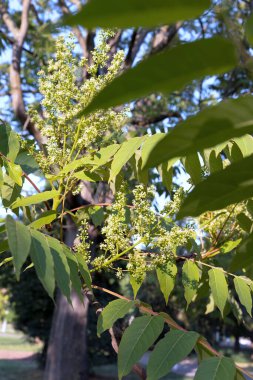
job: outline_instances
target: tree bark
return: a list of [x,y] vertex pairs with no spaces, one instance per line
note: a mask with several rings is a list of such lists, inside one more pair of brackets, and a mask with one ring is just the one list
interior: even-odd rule
[[44,380],[85,380],[89,378],[88,372],[87,351],[86,335],[88,319],[87,320],[88,310],[88,302],[87,298],[84,298],[84,304],[81,303],[76,293],[72,293],[72,299],[73,309],[68,303],[65,297],[59,292],[53,319],[47,355],[46,367],[44,374]]

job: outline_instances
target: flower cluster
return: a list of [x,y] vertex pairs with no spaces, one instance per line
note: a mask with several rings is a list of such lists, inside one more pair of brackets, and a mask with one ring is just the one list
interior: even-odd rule
[[[76,158],[81,154],[86,154],[98,150],[103,144],[103,137],[109,132],[112,140],[119,133],[126,120],[126,111],[115,111],[111,109],[101,112],[99,111],[87,116],[77,116],[87,106],[97,93],[111,81],[119,73],[124,57],[123,51],[116,52],[107,70],[109,59],[109,46],[106,42],[107,38],[112,35],[112,32],[103,32],[100,36],[96,47],[92,54],[93,62],[89,67],[87,59],[78,60],[73,54],[75,47],[73,39],[65,44],[63,36],[56,41],[56,52],[55,59],[50,60],[46,69],[39,72],[39,86],[43,99],[41,103],[43,116],[35,109],[29,111],[33,121],[46,139],[46,154],[42,151],[37,154],[37,160],[45,173],[54,174],[72,160]],[[88,73],[89,79],[83,79],[83,72]],[[106,144],[110,143],[107,138]]]
[[78,234],[75,240],[74,250],[82,256],[87,263],[89,263],[91,259],[90,251],[90,247],[88,231],[89,226],[88,219],[86,216],[81,222],[81,226],[79,227]]
[[93,266],[96,270],[107,269],[116,269],[118,278],[122,276],[122,266],[120,262],[122,259],[127,260],[126,269],[137,283],[143,281],[146,273],[159,267],[163,267],[166,263],[174,258],[178,247],[186,245],[190,239],[196,239],[194,230],[188,226],[184,227],[179,227],[171,218],[168,224],[166,212],[169,210],[170,216],[174,216],[172,210],[176,212],[179,206],[179,198],[182,199],[180,190],[171,202],[167,205],[163,211],[163,215],[158,215],[151,206],[155,195],[153,186],[146,189],[144,185],[140,184],[132,191],[133,197],[132,207],[129,209],[126,204],[129,193],[126,185],[122,185],[120,190],[116,194],[115,201],[112,206],[109,214],[102,229],[104,240],[100,247],[103,253],[92,261]]
[[126,186],[122,185],[119,191],[116,193],[115,200],[111,208],[109,216],[107,218],[105,225],[102,229],[102,233],[105,237],[104,242],[99,247],[106,252],[110,252],[110,255],[117,254],[123,251],[128,248],[129,244],[129,239],[130,231],[129,226],[126,219]]

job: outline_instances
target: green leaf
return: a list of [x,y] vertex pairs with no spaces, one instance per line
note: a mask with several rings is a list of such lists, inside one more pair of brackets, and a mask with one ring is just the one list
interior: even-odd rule
[[235,380],[246,380],[243,374],[237,369],[236,370],[236,375]]
[[110,329],[117,320],[124,317],[131,309],[135,307],[134,301],[130,301],[122,299],[118,299],[111,302],[106,306],[100,314],[98,318],[97,327],[97,335],[100,336],[105,330]]
[[5,175],[4,178],[4,183],[1,189],[1,194],[3,206],[7,208],[20,196],[21,190],[22,188],[15,183],[9,176]]
[[78,266],[83,279],[84,279],[86,285],[90,290],[91,288],[92,281],[91,276],[88,267],[88,266],[83,257],[80,253],[77,252],[75,255],[77,259]]
[[[214,354],[205,347],[203,346],[199,343],[197,343],[194,349],[195,349],[196,352],[198,357],[198,363],[199,363],[203,360],[214,356]],[[202,340],[204,339],[206,343],[208,343],[205,338],[202,338]]]
[[92,29],[97,27],[108,28],[127,28],[135,26],[138,27],[140,26],[148,28],[158,26],[156,25],[170,24],[181,20],[193,18],[201,14],[204,10],[210,6],[210,2],[206,0],[191,1],[187,0],[181,0],[180,3],[176,0],[151,0],[147,1],[143,0],[138,0],[138,2],[131,0],[124,2],[120,2],[116,0],[109,0],[105,2],[102,0],[90,1],[87,5],[86,5],[75,15],[68,16],[64,20],[64,25],[82,25],[86,28]]
[[70,297],[71,293],[70,280],[70,270],[67,259],[64,253],[63,246],[59,241],[51,237],[47,236],[47,240],[49,245],[54,264],[54,270],[56,282],[61,291],[66,297],[69,303],[71,303],[71,299]]
[[230,165],[225,169],[215,173],[197,185],[184,201],[178,215],[178,219],[188,216],[198,216],[204,212],[207,211],[222,209],[229,205],[242,201],[253,196],[253,177],[252,173],[253,161],[253,156],[248,157],[243,159]]
[[246,215],[243,213],[239,213],[236,218],[239,225],[243,230],[249,233],[251,232],[253,221]]
[[5,252],[9,250],[9,247],[8,240],[2,240],[0,243],[0,253],[1,253]]
[[168,164],[167,162],[163,162],[158,168],[159,173],[161,176],[162,181],[168,191],[172,190],[171,189],[172,184],[173,180],[173,166],[171,166],[168,170]]
[[93,112],[98,109],[105,109],[126,103],[149,94],[156,92],[168,93],[180,89],[193,80],[209,75],[214,75],[223,73],[233,68],[236,63],[235,51],[232,43],[218,37],[214,37],[216,38],[200,40],[185,44],[180,45],[174,48],[165,50],[161,53],[151,56],[133,68],[127,70],[121,75],[115,79],[98,94],[84,110],[80,112],[79,116]]
[[103,207],[96,206],[94,207],[90,207],[89,210],[89,214],[91,218],[92,222],[93,223],[95,227],[100,226],[103,224],[104,218],[104,212]]
[[216,305],[219,309],[222,315],[224,314],[224,310],[228,297],[228,286],[226,280],[225,275],[222,269],[218,268],[213,268],[208,271],[209,279],[209,283],[213,297],[214,301]]
[[7,257],[0,262],[0,267],[1,267],[6,264],[12,261],[13,261],[13,257]]
[[253,131],[253,96],[249,95],[234,99],[225,100],[212,107],[209,107],[180,123],[170,132],[166,134],[158,141],[152,136],[149,138],[153,140],[153,146],[150,150],[150,154],[143,158],[143,168],[154,167],[163,162],[175,157],[183,157],[195,152],[201,151],[207,148],[213,147],[234,137],[238,137]]
[[173,289],[175,285],[175,283],[177,272],[177,267],[175,263],[171,261],[170,261],[166,264],[166,268],[157,268],[156,272],[162,293],[163,293],[166,304],[168,303],[169,296]]
[[237,247],[240,243],[242,239],[240,239],[242,238],[238,239],[234,241],[228,241],[223,244],[220,248],[220,252],[223,254],[229,253],[230,252]]
[[143,136],[141,137],[135,137],[130,139],[122,144],[120,148],[116,153],[113,159],[111,166],[110,177],[109,181],[116,177],[122,168],[130,159],[138,149],[147,136]]
[[210,173],[215,173],[213,172],[219,171],[223,169],[223,164],[222,159],[220,155],[221,154],[216,155],[215,150],[211,150],[209,157],[209,167]]
[[59,192],[56,190],[52,190],[50,191],[46,191],[27,197],[16,200],[11,206],[12,209],[23,206],[29,206],[27,205],[37,204],[47,200],[52,199],[55,197],[59,196]]
[[53,297],[55,286],[54,262],[46,237],[43,234],[35,230],[30,230],[32,238],[30,253],[31,258],[34,264],[37,275],[43,286],[51,298]]
[[184,162],[184,166],[186,171],[190,176],[193,184],[195,185],[201,181],[201,166],[198,154],[196,153],[189,155],[185,158]]
[[120,147],[122,145],[118,144],[113,144],[103,148],[102,148],[92,156],[86,156],[80,159],[75,160],[65,166],[58,174],[59,177],[64,175],[79,168],[84,166],[89,165],[97,167],[107,164],[112,158]]
[[184,359],[191,352],[195,345],[199,337],[199,334],[194,332],[188,332],[177,330],[172,330],[166,334],[164,338],[157,343],[154,350],[151,354],[148,365],[147,370],[147,380],[155,380],[159,379],[169,373],[169,372],[174,365]]
[[195,375],[194,380],[230,380],[234,379],[236,372],[236,368],[233,361],[231,359],[223,357],[212,357],[214,358],[209,358],[202,361],[199,366]]
[[29,227],[31,227],[35,229],[39,229],[45,226],[46,225],[50,224],[53,220],[55,220],[57,215],[56,211],[52,210],[51,210],[43,212],[36,220],[35,220],[31,223],[30,223]]
[[0,152],[9,159],[9,160],[14,161],[18,153],[20,146],[18,135],[11,129],[11,127],[1,121],[0,122]]
[[2,168],[0,165],[0,195],[1,193],[1,189],[4,183],[3,174]]
[[230,266],[230,271],[234,272],[240,269],[246,269],[252,265],[253,265],[253,234],[251,233],[242,243],[240,247],[238,248]]
[[101,179],[97,174],[86,171],[79,171],[75,173],[74,172],[73,176],[78,179],[83,181],[96,182],[100,181]]
[[13,257],[14,265],[16,272],[16,276],[19,281],[20,275],[20,271],[28,256],[30,251],[31,245],[31,237],[29,229],[23,224],[14,220],[10,215],[7,215],[6,220],[6,226],[8,241],[9,248],[11,252]]
[[142,282],[141,281],[137,282],[135,278],[131,276],[130,277],[130,283],[132,287],[134,295],[134,298],[136,298],[136,296],[142,284]]
[[248,18],[245,29],[246,35],[246,37],[251,45],[253,45],[253,14]]
[[131,371],[132,367],[142,356],[156,340],[162,332],[164,324],[164,319],[160,316],[143,316],[135,319],[131,324],[125,331],[123,335],[119,346],[118,359],[118,375],[120,380]]
[[251,198],[249,201],[248,199],[247,206],[247,210],[252,218],[253,218],[253,201]]
[[78,269],[79,269],[78,265],[77,260],[73,253],[64,245],[63,247],[64,251],[65,256],[66,255],[68,263],[70,270],[70,278],[72,285],[73,288],[76,292],[81,302],[83,302],[82,285],[79,275]]
[[34,173],[40,170],[40,168],[38,164],[35,160],[33,156],[31,156],[28,152],[23,150],[19,152],[15,160],[15,163],[21,166],[22,170],[27,174],[30,175],[28,174]]
[[238,138],[233,139],[233,142],[237,145],[240,150],[242,157],[246,157],[253,154],[253,138],[251,135],[247,134],[246,135]]
[[6,164],[8,173],[10,177],[11,178],[12,178],[14,182],[18,184],[20,186],[22,186],[23,183],[22,178],[22,170],[20,166],[15,164],[11,162],[7,162]]
[[184,295],[187,302],[187,308],[191,302],[192,302],[193,298],[197,292],[200,276],[199,269],[197,265],[191,260],[186,260],[184,263],[182,270],[182,280],[185,290],[185,291]]
[[249,315],[252,316],[252,298],[250,289],[248,284],[246,280],[242,277],[237,276],[237,277],[234,278],[234,283],[235,289],[238,295],[240,301],[243,306],[245,306],[246,309]]

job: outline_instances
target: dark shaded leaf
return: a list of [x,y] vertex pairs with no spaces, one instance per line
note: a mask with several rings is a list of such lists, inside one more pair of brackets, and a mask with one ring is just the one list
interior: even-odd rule
[[193,80],[209,75],[219,74],[227,71],[231,69],[235,66],[236,62],[234,47],[230,42],[218,37],[210,39],[200,40],[175,47],[158,54],[151,56],[133,68],[126,71],[120,76],[115,79],[98,94],[84,110],[78,115],[87,114],[98,109],[105,109],[126,103],[154,92],[159,92],[168,93],[172,91],[179,90]]

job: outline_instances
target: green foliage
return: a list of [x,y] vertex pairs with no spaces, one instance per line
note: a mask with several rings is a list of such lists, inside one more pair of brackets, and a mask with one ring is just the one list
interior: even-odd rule
[[223,316],[225,306],[228,299],[228,286],[226,280],[225,275],[222,269],[218,268],[213,268],[208,272],[209,278],[209,282],[211,290],[213,295],[214,301],[217,306],[220,310]]
[[15,222],[15,221],[12,217],[8,215],[6,219],[6,226],[8,241],[8,246],[13,256],[17,279],[19,279],[21,269],[27,258],[29,254],[31,246],[31,236],[27,228],[23,224],[19,222]]
[[197,292],[199,283],[200,275],[198,267],[193,261],[189,260],[186,260],[183,266],[182,273],[182,280],[185,290],[185,298],[187,302],[187,308],[189,305],[191,301],[192,303],[193,298]]
[[235,377],[236,369],[234,364],[232,360],[228,358],[222,357],[218,357],[220,358],[212,358],[206,359],[201,362],[194,379],[197,380],[205,380],[203,379],[217,380],[221,379],[228,380],[232,379]]
[[[130,69],[117,78],[94,98],[94,99],[79,115],[87,114],[98,109],[105,109],[122,104],[154,92],[159,92],[168,93],[180,89],[196,78],[201,78],[207,75],[215,75],[232,69],[236,62],[234,49],[230,42],[217,37],[212,39],[196,41],[188,44],[181,45],[157,55],[152,56],[131,69]],[[164,161],[162,156],[160,162]],[[184,69],[186,64],[187,70]],[[222,50],[223,54],[219,54]]]
[[175,285],[175,281],[177,273],[177,267],[176,263],[172,261],[168,261],[168,263],[163,267],[159,268],[156,270],[157,276],[162,293],[163,293],[166,304],[168,303],[169,296],[173,289]]
[[214,106],[209,107],[180,123],[169,133],[161,136],[157,135],[151,136],[150,141],[146,141],[148,148],[143,147],[143,168],[148,167],[153,167],[164,161],[177,157],[185,156],[202,150],[206,148],[213,147],[218,144],[226,141],[234,137],[241,136],[247,133],[251,133],[253,129],[252,120],[252,109],[253,97],[249,95],[234,99],[225,100]]
[[136,318],[126,330],[123,336],[119,346],[118,359],[118,371],[119,379],[121,380],[123,376],[128,374],[131,370],[132,366],[135,364],[157,339],[163,330],[164,322],[163,318],[159,316],[141,316],[143,317]]
[[119,2],[116,0],[111,0],[106,3],[101,0],[97,0],[87,4],[84,8],[75,15],[67,17],[63,23],[71,26],[79,24],[91,29],[96,27],[111,28],[126,28],[134,26],[152,27],[163,24],[169,24],[183,19],[192,18],[198,15],[206,9],[209,5],[209,0],[201,0],[197,2],[193,1],[184,0],[179,3],[175,0],[170,0],[165,2],[162,0],[149,0],[148,2],[144,0],[139,0],[137,4],[136,1],[132,0],[125,2]]
[[131,158],[140,146],[144,140],[145,140],[146,136],[142,137],[136,137],[124,142],[114,156],[111,166],[110,176],[109,181],[113,179],[118,175],[124,164],[126,164]]
[[173,330],[166,334],[164,338],[159,341],[156,346],[150,357],[147,369],[147,380],[154,380],[159,379],[169,373],[169,372],[174,365],[185,358],[191,352],[195,345],[199,337],[198,333],[192,332],[186,332],[178,330]]
[[32,261],[34,264],[37,275],[45,289],[48,293],[51,298],[53,298],[54,291],[55,287],[55,277],[54,272],[53,259],[49,245],[47,240],[45,236],[39,232],[35,230],[31,230],[31,242],[30,253]]
[[185,200],[179,213],[177,218],[182,218],[189,215],[198,216],[206,211],[216,210],[224,208],[229,205],[237,203],[247,199],[253,196],[253,189],[252,185],[253,181],[252,174],[253,156],[248,157],[243,159],[230,165],[224,170],[215,173],[204,181],[198,184]]
[[242,277],[235,277],[234,279],[234,283],[236,291],[238,295],[240,301],[243,306],[245,306],[246,309],[250,316],[253,314],[251,314],[252,308],[252,296],[251,292],[247,279],[246,279]]
[[17,135],[8,125],[4,123],[0,120],[0,148],[1,156],[3,155],[5,156],[13,162],[16,158],[20,148],[20,145],[19,140]]
[[26,206],[39,203],[46,201],[50,199],[57,198],[55,197],[59,196],[59,192],[56,190],[53,190],[49,191],[45,191],[41,193],[37,194],[27,197],[16,200],[11,206],[12,209],[23,206]]
[[130,301],[122,299],[118,299],[109,303],[103,310],[100,314],[98,318],[97,327],[97,333],[99,337],[105,330],[110,329],[117,320],[124,317],[134,306],[135,305],[133,301]]

